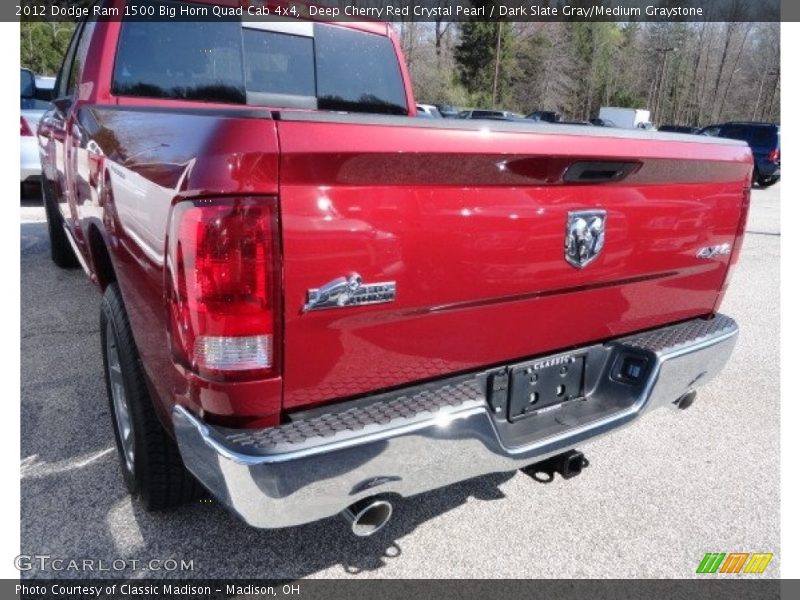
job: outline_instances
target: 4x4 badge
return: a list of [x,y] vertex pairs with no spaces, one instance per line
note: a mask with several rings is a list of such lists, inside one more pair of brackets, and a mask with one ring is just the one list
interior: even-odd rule
[[363,284],[361,276],[357,273],[353,273],[345,277],[340,277],[318,288],[308,289],[307,294],[307,302],[303,307],[302,312],[332,308],[339,308],[391,302],[395,300],[396,290],[396,282],[392,281],[379,283]]
[[580,211],[570,211],[567,217],[565,247],[565,260],[575,268],[583,268],[597,258],[604,245],[606,214],[606,210],[582,210]]

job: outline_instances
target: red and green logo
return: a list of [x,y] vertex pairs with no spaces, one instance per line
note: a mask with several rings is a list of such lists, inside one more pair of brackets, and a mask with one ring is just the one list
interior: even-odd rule
[[701,561],[695,573],[706,574],[738,574],[742,573],[753,574],[759,574],[764,572],[773,557],[773,553],[707,553]]

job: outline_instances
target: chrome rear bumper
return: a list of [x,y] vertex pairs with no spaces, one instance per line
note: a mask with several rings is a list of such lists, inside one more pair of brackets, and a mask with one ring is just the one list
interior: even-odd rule
[[[686,393],[711,380],[726,365],[739,330],[733,320],[720,314],[711,319],[698,319],[557,355],[561,357],[586,355],[586,399],[575,400],[509,423],[497,397],[507,392],[495,384],[508,369],[494,369],[329,407],[324,411],[309,412],[287,424],[263,430],[234,430],[207,426],[183,407],[175,406],[173,417],[177,441],[186,466],[218,500],[254,527],[271,528],[293,526],[333,516],[363,497],[384,494],[410,496],[488,473],[510,471],[537,462],[625,424],[650,409],[672,404]],[[619,378],[620,366],[629,355],[643,359],[647,365],[636,384]],[[517,369],[536,366],[540,359],[508,366]]]

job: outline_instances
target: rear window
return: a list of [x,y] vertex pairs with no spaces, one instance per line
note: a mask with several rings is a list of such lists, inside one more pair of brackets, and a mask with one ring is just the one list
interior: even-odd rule
[[771,146],[769,147],[777,146],[778,141],[777,136],[777,129],[770,127],[758,127],[753,129],[750,142],[754,146]]
[[115,64],[113,90],[117,95],[239,103],[245,103],[246,97],[243,76],[242,41],[241,24],[232,21],[216,22],[192,22],[170,21],[160,22],[126,21],[122,27]]
[[747,127],[739,125],[724,126],[720,131],[719,136],[726,138],[744,141],[749,141],[751,129]]
[[315,36],[317,76],[317,93],[320,109],[333,110],[374,112],[394,114],[407,114],[407,109],[403,84],[395,51],[389,39],[385,37],[339,27],[320,25],[314,26]]
[[314,72],[314,41],[312,37],[299,36],[248,29],[243,29],[244,53],[247,58],[245,88],[251,92],[305,96],[316,96]]
[[331,25],[306,22],[278,23],[228,21],[182,22],[151,22],[130,20],[123,23],[116,57],[112,90],[117,95],[178,99],[282,107],[316,108],[324,110],[408,115],[403,79],[393,45],[388,37]]
[[760,147],[767,146],[776,146],[778,142],[777,135],[777,128],[770,126],[751,125],[743,124],[735,124],[722,127],[720,133],[720,137],[741,140],[746,142],[752,146]]
[[476,110],[472,112],[472,118],[478,119],[481,118],[502,117],[503,113],[498,111]]

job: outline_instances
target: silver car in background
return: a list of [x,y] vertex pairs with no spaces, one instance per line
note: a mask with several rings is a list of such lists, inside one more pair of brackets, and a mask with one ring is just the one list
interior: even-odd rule
[[20,180],[21,186],[38,183],[41,175],[41,165],[36,134],[39,121],[49,107],[55,84],[55,77],[45,77],[35,76],[29,69],[21,68],[21,105],[20,128]]
[[442,117],[437,107],[433,105],[427,104],[416,104],[417,113],[417,117],[438,119]]

